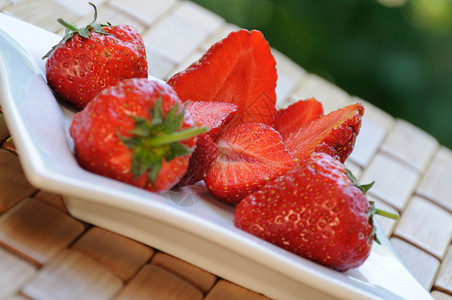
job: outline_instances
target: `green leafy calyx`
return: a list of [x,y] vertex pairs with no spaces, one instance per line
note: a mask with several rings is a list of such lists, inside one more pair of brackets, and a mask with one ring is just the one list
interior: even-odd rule
[[[370,207],[369,211],[370,217],[370,221],[372,226],[372,230],[370,236],[374,236],[374,241],[378,243],[378,244],[382,244],[381,243],[377,236],[376,231],[377,229],[374,223],[374,215],[379,215],[396,220],[400,217],[397,213],[392,213],[375,207],[375,202],[373,201],[369,201]],[[346,169],[346,173],[348,177],[352,182],[354,186],[361,190],[365,195],[369,189],[374,185],[374,181],[369,184],[365,184],[363,185],[359,184],[356,178],[349,169]]]
[[348,177],[352,182],[354,186],[355,186],[359,189],[365,194],[366,194],[369,189],[374,185],[374,181],[368,184],[364,184],[364,185],[359,184],[356,178],[353,174],[349,169],[346,169],[346,173]]
[[174,105],[166,115],[163,115],[161,97],[156,102],[151,110],[151,122],[145,118],[136,116],[130,116],[134,119],[135,125],[133,130],[129,131],[130,137],[125,137],[118,133],[117,134],[122,143],[132,151],[131,173],[136,178],[147,172],[147,176],[151,183],[154,184],[161,168],[163,159],[168,162],[177,157],[181,157],[192,153],[193,149],[189,148],[180,142],[206,132],[208,128],[202,127],[193,127],[181,130],[184,121],[185,113],[185,106],[179,113],[179,104]]
[[91,31],[101,34],[106,35],[110,34],[105,31],[103,27],[110,26],[110,24],[101,24],[95,23],[97,19],[97,8],[93,3],[89,2],[89,3],[94,9],[94,18],[92,22],[86,26],[82,28],[77,27],[77,26],[70,23],[61,18],[57,19],[58,22],[65,27],[65,34],[62,39],[57,45],[53,46],[51,50],[41,58],[44,59],[50,56],[56,49],[60,45],[66,43],[70,39],[76,34],[78,34],[84,38],[89,39]]

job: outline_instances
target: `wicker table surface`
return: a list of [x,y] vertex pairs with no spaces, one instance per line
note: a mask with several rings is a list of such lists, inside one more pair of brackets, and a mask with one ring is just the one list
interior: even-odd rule
[[[35,188],[28,183],[21,168],[17,152],[0,110],[0,299],[143,299],[150,294],[156,299],[268,299],[263,295],[256,293],[163,252],[104,229],[77,220],[68,214],[61,196]],[[282,107],[302,98],[315,97],[323,102],[326,112],[357,101],[364,103],[366,114],[355,150],[346,163],[362,182],[377,181],[369,195],[379,207],[400,212],[401,218],[397,221],[378,219],[393,246],[419,282],[437,299],[452,299],[452,151],[441,145],[431,136],[408,122],[393,117],[362,99],[352,96],[325,80],[304,70],[276,50],[272,49],[277,62],[278,78],[277,95]],[[191,2],[171,0],[93,0],[100,10],[99,21],[115,20],[117,24],[129,24],[138,29],[146,43],[151,75],[165,80],[201,56],[209,46],[237,28],[216,15]],[[62,15],[69,21],[82,24],[92,21],[91,7],[82,1],[42,0],[0,0],[0,11],[58,34],[61,26],[55,20]]]

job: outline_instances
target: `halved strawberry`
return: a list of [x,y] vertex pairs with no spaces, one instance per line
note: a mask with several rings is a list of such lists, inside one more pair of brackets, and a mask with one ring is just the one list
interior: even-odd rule
[[208,189],[219,199],[227,203],[235,204],[249,194],[265,185],[268,182],[290,169],[294,162],[292,155],[287,151],[282,141],[281,135],[270,126],[264,124],[254,123],[244,123],[227,131],[218,138],[217,143],[217,147],[218,151],[217,158],[212,164],[204,180]]
[[217,157],[217,148],[215,144],[207,132],[197,137],[197,142],[196,147],[192,154],[190,158],[188,167],[186,172],[183,178],[179,181],[178,186],[185,186],[194,184],[203,179],[206,175],[211,165]]
[[204,126],[208,128],[208,135],[215,141],[218,135],[222,129],[234,116],[237,110],[237,106],[232,103],[221,102],[199,101],[187,101],[186,110],[190,115],[193,121],[199,126]]
[[344,162],[351,153],[354,147],[355,141],[360,129],[362,117],[364,113],[364,108],[361,104],[357,103],[332,112],[317,119],[305,127],[289,136],[285,141],[287,148],[295,158],[301,160],[307,157],[313,152],[323,152],[328,154],[342,162]]
[[275,117],[274,127],[281,135],[283,139],[287,139],[292,133],[297,132],[303,127],[309,124],[314,120],[322,116],[324,112],[322,104],[314,98],[304,100],[300,100],[294,103],[287,108],[278,110]]
[[275,91],[277,76],[275,59],[272,55],[268,44],[260,31],[239,30],[231,33],[224,39],[212,46],[200,60],[194,63],[185,70],[172,76],[168,82],[175,90],[182,101],[190,100],[195,101],[214,101],[234,103],[238,108],[236,115],[226,127],[232,128],[239,124],[252,122],[272,125],[274,120],[276,97]]

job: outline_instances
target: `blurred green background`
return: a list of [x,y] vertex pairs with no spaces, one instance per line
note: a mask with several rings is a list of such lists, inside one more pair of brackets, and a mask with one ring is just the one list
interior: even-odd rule
[[194,0],[194,1],[221,16],[227,21],[244,28],[261,30],[271,46],[288,56],[309,72],[322,76],[348,92],[372,103],[396,117],[407,120],[436,137],[442,145],[452,147],[452,0],[348,0],[336,1],[314,0]]

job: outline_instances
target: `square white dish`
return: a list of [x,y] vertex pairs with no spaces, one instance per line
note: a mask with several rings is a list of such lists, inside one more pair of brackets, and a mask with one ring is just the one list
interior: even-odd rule
[[382,245],[374,244],[370,258],[359,268],[342,274],[299,257],[239,230],[232,225],[233,208],[214,199],[202,185],[175,190],[160,195],[90,173],[79,167],[72,153],[72,143],[67,130],[74,112],[57,102],[44,80],[44,61],[40,58],[61,38],[46,31],[0,13],[0,101],[10,132],[19,151],[22,165],[28,180],[36,187],[63,195],[69,213],[79,219],[124,235],[178,257],[235,283],[277,299],[431,299],[430,295],[405,268],[393,251],[383,233],[379,232]]

